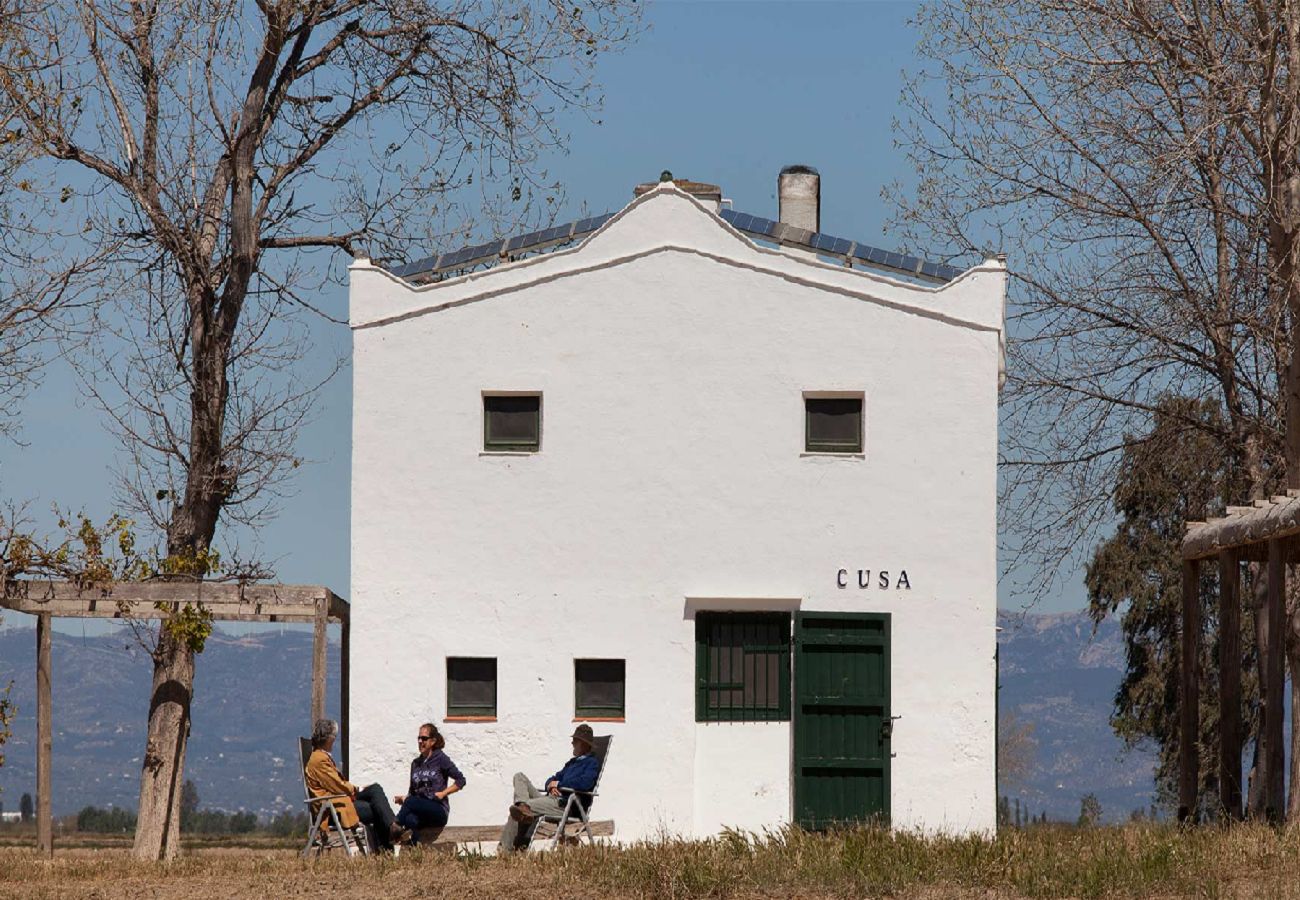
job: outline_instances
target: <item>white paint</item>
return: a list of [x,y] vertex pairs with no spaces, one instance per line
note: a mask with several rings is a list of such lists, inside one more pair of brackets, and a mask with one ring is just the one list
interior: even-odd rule
[[[715,832],[720,826],[775,827],[791,814],[789,725],[700,725],[694,721],[694,611],[736,608],[890,612],[894,730],[891,804],[894,825],[959,832],[992,829],[994,821],[995,458],[1005,269],[990,261],[937,290],[759,247],[668,184],[640,198],[578,247],[417,288],[361,260],[352,267],[353,378],[351,776],[402,794],[418,724],[436,721],[470,784],[452,799],[454,824],[502,822],[514,770],[539,780],[563,763],[573,729],[573,658],[596,656],[627,659],[627,722],[596,726],[616,737],[595,816],[616,819],[619,838]],[[805,391],[861,391],[865,397],[865,452],[856,459],[802,453]],[[544,447],[538,454],[483,454],[482,391],[542,391]],[[446,656],[495,656],[498,660],[498,722],[444,724]],[[841,567],[907,568],[911,590],[838,588]]]
[[[789,722],[738,722],[734,723],[698,723],[696,727],[695,782],[693,829],[696,835],[714,835],[726,827],[760,833],[788,821],[792,814],[792,800],[790,760],[792,734]],[[764,764],[757,766],[745,764],[753,760],[763,760]]]

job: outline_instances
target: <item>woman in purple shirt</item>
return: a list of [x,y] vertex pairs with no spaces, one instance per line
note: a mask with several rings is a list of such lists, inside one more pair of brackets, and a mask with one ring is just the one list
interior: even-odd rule
[[445,827],[449,814],[449,795],[462,789],[466,783],[465,777],[443,750],[445,740],[432,723],[425,723],[419,727],[418,745],[421,753],[411,763],[409,793],[393,798],[402,806],[395,817],[400,825],[414,832],[419,828]]

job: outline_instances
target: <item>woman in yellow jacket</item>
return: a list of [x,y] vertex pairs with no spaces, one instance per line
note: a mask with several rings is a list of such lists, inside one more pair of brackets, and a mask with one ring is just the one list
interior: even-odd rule
[[381,785],[372,784],[362,789],[342,778],[331,755],[338,733],[338,725],[334,720],[322,719],[315,723],[311,740],[312,749],[305,772],[307,786],[313,796],[347,795],[351,800],[333,800],[344,828],[354,827],[359,820],[369,826],[379,848],[391,851],[395,843],[403,843],[410,839],[410,832],[398,825],[390,803]]

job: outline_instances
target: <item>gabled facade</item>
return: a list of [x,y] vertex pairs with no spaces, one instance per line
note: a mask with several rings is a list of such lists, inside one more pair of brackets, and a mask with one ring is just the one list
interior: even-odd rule
[[576,719],[615,736],[594,819],[614,818],[619,839],[884,816],[896,826],[963,832],[994,828],[997,402],[1002,360],[1005,266],[991,260],[936,288],[825,263],[808,254],[760,246],[670,182],[642,195],[576,247],[419,287],[361,260],[350,269],[353,343],[351,775],[401,793],[418,723],[437,722],[469,786],[451,799],[453,825],[502,822],[517,769],[538,779],[559,767]]

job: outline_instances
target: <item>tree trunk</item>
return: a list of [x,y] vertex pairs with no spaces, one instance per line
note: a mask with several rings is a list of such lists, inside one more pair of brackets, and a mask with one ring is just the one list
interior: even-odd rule
[[142,768],[138,817],[133,853],[136,858],[149,861],[174,859],[180,848],[180,809],[185,751],[190,725],[190,712],[194,671],[194,653],[185,642],[176,640],[165,627],[160,630],[158,646],[156,650],[146,748]]
[[[184,498],[173,508],[168,530],[168,555],[188,577],[201,578],[207,574],[206,553],[211,546],[223,501],[231,489],[222,466],[222,440],[229,388],[226,376],[230,332],[213,329],[208,312],[214,300],[211,293],[198,286],[190,292],[190,338],[193,366],[188,470]],[[179,850],[180,807],[195,665],[195,645],[163,623],[154,654],[153,688],[142,776],[134,855],[139,859],[160,860],[173,859]]]

